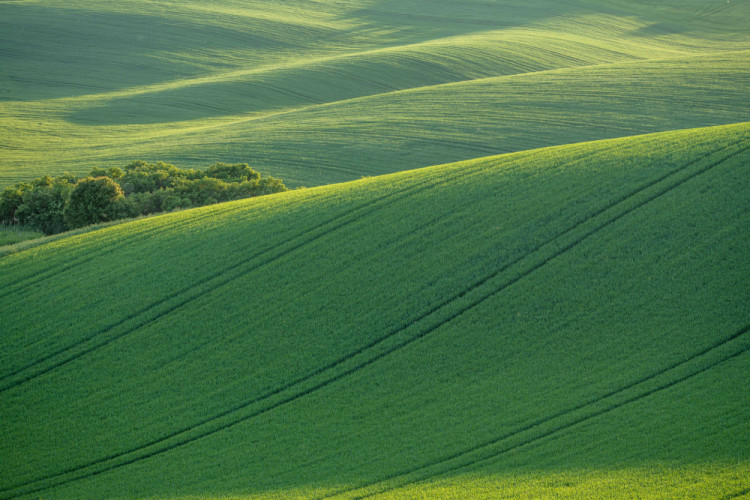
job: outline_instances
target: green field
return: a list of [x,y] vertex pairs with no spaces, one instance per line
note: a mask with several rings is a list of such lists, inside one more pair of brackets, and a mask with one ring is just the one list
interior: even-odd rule
[[733,497],[750,489],[750,396],[746,383],[750,357],[750,232],[750,123],[527,151],[212,206],[140,220],[50,242],[0,259],[0,315],[3,319],[0,383],[0,497],[89,498],[497,498],[501,496]]
[[163,161],[185,168],[244,162],[296,189],[287,192],[82,229],[41,239],[28,228],[0,227],[0,498],[258,499],[744,498],[750,490],[750,0],[214,0],[209,2],[158,0],[0,0],[0,188],[46,174],[87,174],[94,167],[122,167],[134,160]]
[[209,8],[202,2],[66,0],[0,0],[0,186],[48,173],[85,173],[95,166],[122,166],[136,159],[168,161],[182,167],[205,167],[217,161],[246,162],[293,187],[320,185],[490,155],[591,140],[745,121],[750,109],[750,8],[747,1],[701,0],[675,2],[567,0],[502,1],[348,0],[274,2],[215,0]]

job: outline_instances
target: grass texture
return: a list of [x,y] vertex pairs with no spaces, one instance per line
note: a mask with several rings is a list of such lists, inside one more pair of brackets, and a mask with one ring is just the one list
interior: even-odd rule
[[750,84],[750,4],[746,1],[636,2],[579,0],[428,1],[342,0],[277,2],[222,0],[206,2],[66,0],[0,0],[0,187],[46,173],[85,173],[95,166],[121,166],[135,159],[162,160],[184,167],[204,167],[216,161],[247,162],[293,187],[327,184],[493,154],[620,136],[746,121],[750,107],[746,90]]
[[0,498],[358,498],[637,497],[734,498],[750,490],[750,395],[745,384],[750,363],[750,123],[553,147],[486,158],[151,217],[53,241],[0,258]]
[[13,245],[44,236],[44,234],[38,231],[27,229],[23,229],[12,227],[0,227],[0,247],[8,245]]

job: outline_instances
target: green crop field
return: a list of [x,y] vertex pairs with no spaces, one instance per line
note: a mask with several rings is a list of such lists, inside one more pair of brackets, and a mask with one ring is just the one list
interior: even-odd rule
[[124,165],[138,159],[200,169],[216,162],[245,163],[284,182],[291,191],[40,237],[31,227],[0,226],[0,500],[22,498],[255,499],[744,498],[750,491],[750,0],[211,0],[0,0],[0,188],[35,177]]
[[218,1],[206,2],[66,0],[0,0],[0,187],[45,173],[86,173],[93,167],[122,166],[137,159],[166,161],[184,167],[205,167],[216,161],[246,162],[293,187],[319,185],[531,148],[685,128],[735,123],[747,120],[750,107],[750,6],[746,0],[639,1],[593,0],[476,1],[436,0]]
[[0,315],[3,319],[0,359],[0,498],[317,498],[682,497],[733,498],[750,489],[750,393],[746,387],[750,356],[750,123],[559,146],[486,158],[167,214],[60,239],[0,258]]

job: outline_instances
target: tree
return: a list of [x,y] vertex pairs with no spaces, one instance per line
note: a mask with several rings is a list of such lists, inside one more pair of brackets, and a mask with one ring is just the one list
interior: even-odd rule
[[34,227],[48,234],[55,234],[66,230],[67,226],[63,214],[66,203],[73,186],[65,180],[57,180],[51,185],[41,184],[23,193],[23,202],[16,211],[16,218],[22,225]]
[[259,180],[258,187],[256,192],[256,196],[266,195],[270,194],[284,192],[288,190],[283,183],[281,179],[274,178],[269,176],[270,177],[265,177]]
[[180,197],[173,194],[170,194],[163,199],[161,207],[162,211],[168,212],[180,209],[193,207],[190,200],[186,198],[184,199]]
[[94,167],[88,177],[78,180],[69,173],[53,178],[48,175],[34,179],[29,183],[19,183],[0,192],[0,224],[22,224],[39,228],[48,234],[100,222],[181,209],[279,192],[287,190],[281,180],[270,177],[263,178],[246,163],[232,164],[216,163],[206,170],[182,169],[163,162],[150,163],[135,161],[121,169],[117,167],[108,168]]
[[13,186],[5,188],[1,194],[0,192],[0,223],[7,225],[11,225],[17,223],[16,213],[18,209],[23,203],[23,196],[26,191],[32,189],[32,185],[28,183],[18,183]]
[[226,182],[234,183],[238,183],[256,179],[260,179],[260,174],[251,168],[247,163],[229,164],[218,162],[206,169],[206,175],[213,178],[220,179]]
[[195,206],[200,206],[217,203],[219,201],[229,201],[230,197],[230,191],[229,193],[230,184],[219,179],[208,177],[194,180],[185,180],[176,185],[174,189],[175,194],[180,197],[189,200]]
[[71,229],[97,223],[116,219],[122,209],[118,201],[124,196],[121,188],[114,180],[108,177],[87,177],[78,181],[70,193],[69,199],[64,211],[64,217]]

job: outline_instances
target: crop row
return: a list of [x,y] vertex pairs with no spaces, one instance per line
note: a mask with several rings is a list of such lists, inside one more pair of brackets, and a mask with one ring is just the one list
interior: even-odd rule
[[[720,158],[720,152],[719,154],[715,154],[711,157],[715,159],[714,160],[709,162],[710,158],[703,159],[703,163],[699,162],[698,162],[701,168],[702,169],[697,172],[699,173],[704,170],[706,169],[706,165],[710,168],[713,164],[717,163],[717,161],[722,158]],[[392,209],[393,215],[394,216],[388,216],[387,213],[388,211],[383,209],[378,212],[378,215],[382,217],[386,220],[394,220],[393,217],[397,215],[399,211],[399,209],[403,208],[396,205],[394,205]],[[276,399],[280,399],[285,405],[286,402],[296,400],[298,396],[297,396],[293,394],[289,396],[284,396],[282,397],[280,396]],[[386,353],[387,352],[394,347],[400,347],[400,342],[396,341],[395,344],[396,345],[390,344],[389,345],[384,347]],[[577,217],[581,217],[581,214],[585,214],[589,211],[585,208],[581,208],[580,210],[576,211],[574,215]],[[459,193],[461,193],[461,191],[457,189],[456,188],[456,192],[452,195],[455,196],[457,200],[462,200],[465,204],[465,198],[461,197]],[[590,194],[592,203],[596,203],[596,195],[597,195],[601,194],[599,193],[601,192],[595,191]],[[206,300],[210,299],[213,303],[220,302],[223,300],[217,298],[221,295],[217,296],[211,297],[206,297]],[[235,336],[225,336],[223,342],[232,338],[239,340],[241,337],[237,335],[233,335]],[[141,335],[140,338],[143,339],[149,337],[153,338],[154,334],[155,333],[159,331],[157,328],[156,332],[153,332],[146,335],[147,336]],[[497,202],[492,199],[488,200],[490,201],[485,200],[485,202],[488,208],[494,203],[496,203]],[[432,197],[434,197],[436,193],[433,191],[425,191],[424,194],[425,196],[429,194]],[[455,188],[461,186],[461,182],[460,178],[456,180],[456,184],[451,187]],[[596,164],[596,161],[594,161],[595,155],[592,157],[586,159],[592,163],[592,164]],[[562,170],[564,172],[566,168],[564,164],[558,166],[558,168]],[[303,366],[315,366],[315,364],[311,364],[308,362],[304,363],[303,362]],[[467,210],[459,217],[459,221],[465,214],[466,216],[466,212],[470,212],[474,210]],[[455,225],[455,221],[453,221],[454,223],[446,227],[449,229],[456,226]],[[488,213],[488,209],[482,209],[480,213],[484,213],[484,214]],[[172,322],[167,324],[172,326],[170,327],[175,327],[175,324],[173,319]],[[349,372],[348,371],[342,367],[343,373],[344,375],[348,373]],[[194,322],[194,317],[193,319],[185,318],[188,322]],[[641,200],[640,202],[641,204],[649,200],[648,196],[647,196],[645,201]],[[616,184],[616,180],[612,179],[608,182],[612,182],[612,184]],[[322,386],[326,386],[331,382],[323,382]],[[536,183],[532,185],[537,188],[539,187],[539,183]],[[647,178],[653,175],[653,173],[649,173],[651,174],[646,174],[646,178]],[[274,389],[271,389],[272,393],[271,391],[270,397],[274,395]],[[662,194],[663,189],[662,191],[658,191],[657,190],[656,195]],[[587,237],[587,234],[593,234],[591,233],[586,233],[584,230],[584,238]],[[698,174],[696,172],[692,172],[691,177]],[[370,222],[369,224],[363,224],[364,227],[371,226]],[[561,246],[564,252],[566,247],[565,245],[561,245]],[[361,232],[361,227],[360,229],[351,234],[357,234],[360,230]],[[354,369],[358,369],[356,362],[354,365]],[[313,372],[312,376],[316,376],[318,372]],[[139,339],[135,338],[134,337],[133,342],[137,342],[138,340]],[[334,377],[335,380],[337,380],[341,377],[335,376]],[[273,408],[274,404],[275,403],[271,402],[269,403]],[[429,230],[429,224],[424,227]],[[222,351],[217,351],[217,355],[218,353],[220,356]],[[518,173],[524,172],[523,171],[523,169],[520,169]],[[230,421],[229,426],[235,425]],[[623,167],[623,172],[627,171],[627,169]],[[678,173],[680,170],[679,166],[676,170]],[[214,346],[214,348],[222,346],[220,344],[216,346]],[[609,154],[613,153],[611,151],[607,151],[608,155]],[[381,356],[375,355],[376,358],[383,357]],[[595,224],[593,230],[596,231],[596,226]],[[312,386],[314,389],[315,385],[314,381]],[[273,384],[269,386],[272,388],[275,386]],[[524,194],[520,193],[519,192],[519,196],[522,196]],[[649,179],[652,181],[649,184],[653,183],[653,179]],[[208,363],[212,363],[211,362],[209,357]],[[628,210],[631,211],[635,208],[632,208]],[[593,212],[596,213],[596,209],[594,209]],[[597,205],[592,205],[592,208],[596,206]],[[472,207],[471,208],[475,209],[478,207]],[[409,324],[412,321],[414,320],[409,320]],[[651,195],[651,199],[653,199],[653,195]],[[411,204],[411,202],[412,198],[409,198]],[[578,195],[582,194],[579,191]],[[429,198],[428,197],[425,201],[429,200]],[[389,253],[386,250],[385,254]],[[422,328],[418,325],[417,326],[418,328]],[[200,348],[202,349],[205,351],[205,348]],[[601,160],[600,157],[597,161]],[[564,188],[559,188],[562,189],[564,192]],[[641,172],[642,175],[645,172]],[[666,175],[662,177],[666,178]],[[420,197],[414,197],[417,199]],[[534,269],[533,265],[531,269]],[[204,352],[204,356],[206,354],[208,354]],[[303,386],[303,392],[305,392]],[[727,146],[728,148],[732,146]],[[394,242],[398,240],[397,238]],[[606,218],[603,219],[606,221]],[[737,139],[735,139],[736,143]],[[516,185],[517,189],[518,185]],[[558,222],[560,221],[556,221],[554,222]],[[543,263],[546,261],[542,261]],[[176,318],[174,319],[178,319],[180,318]],[[586,172],[589,173],[590,175],[590,172]],[[240,333],[242,330],[241,328]],[[440,324],[437,325],[440,326]],[[327,357],[331,355],[326,356]],[[736,150],[735,153],[737,152]],[[497,199],[496,197],[495,200]],[[599,202],[600,204],[600,199]],[[481,239],[481,234],[480,237]],[[382,240],[382,235],[381,238]],[[262,397],[261,400],[263,399]]]

